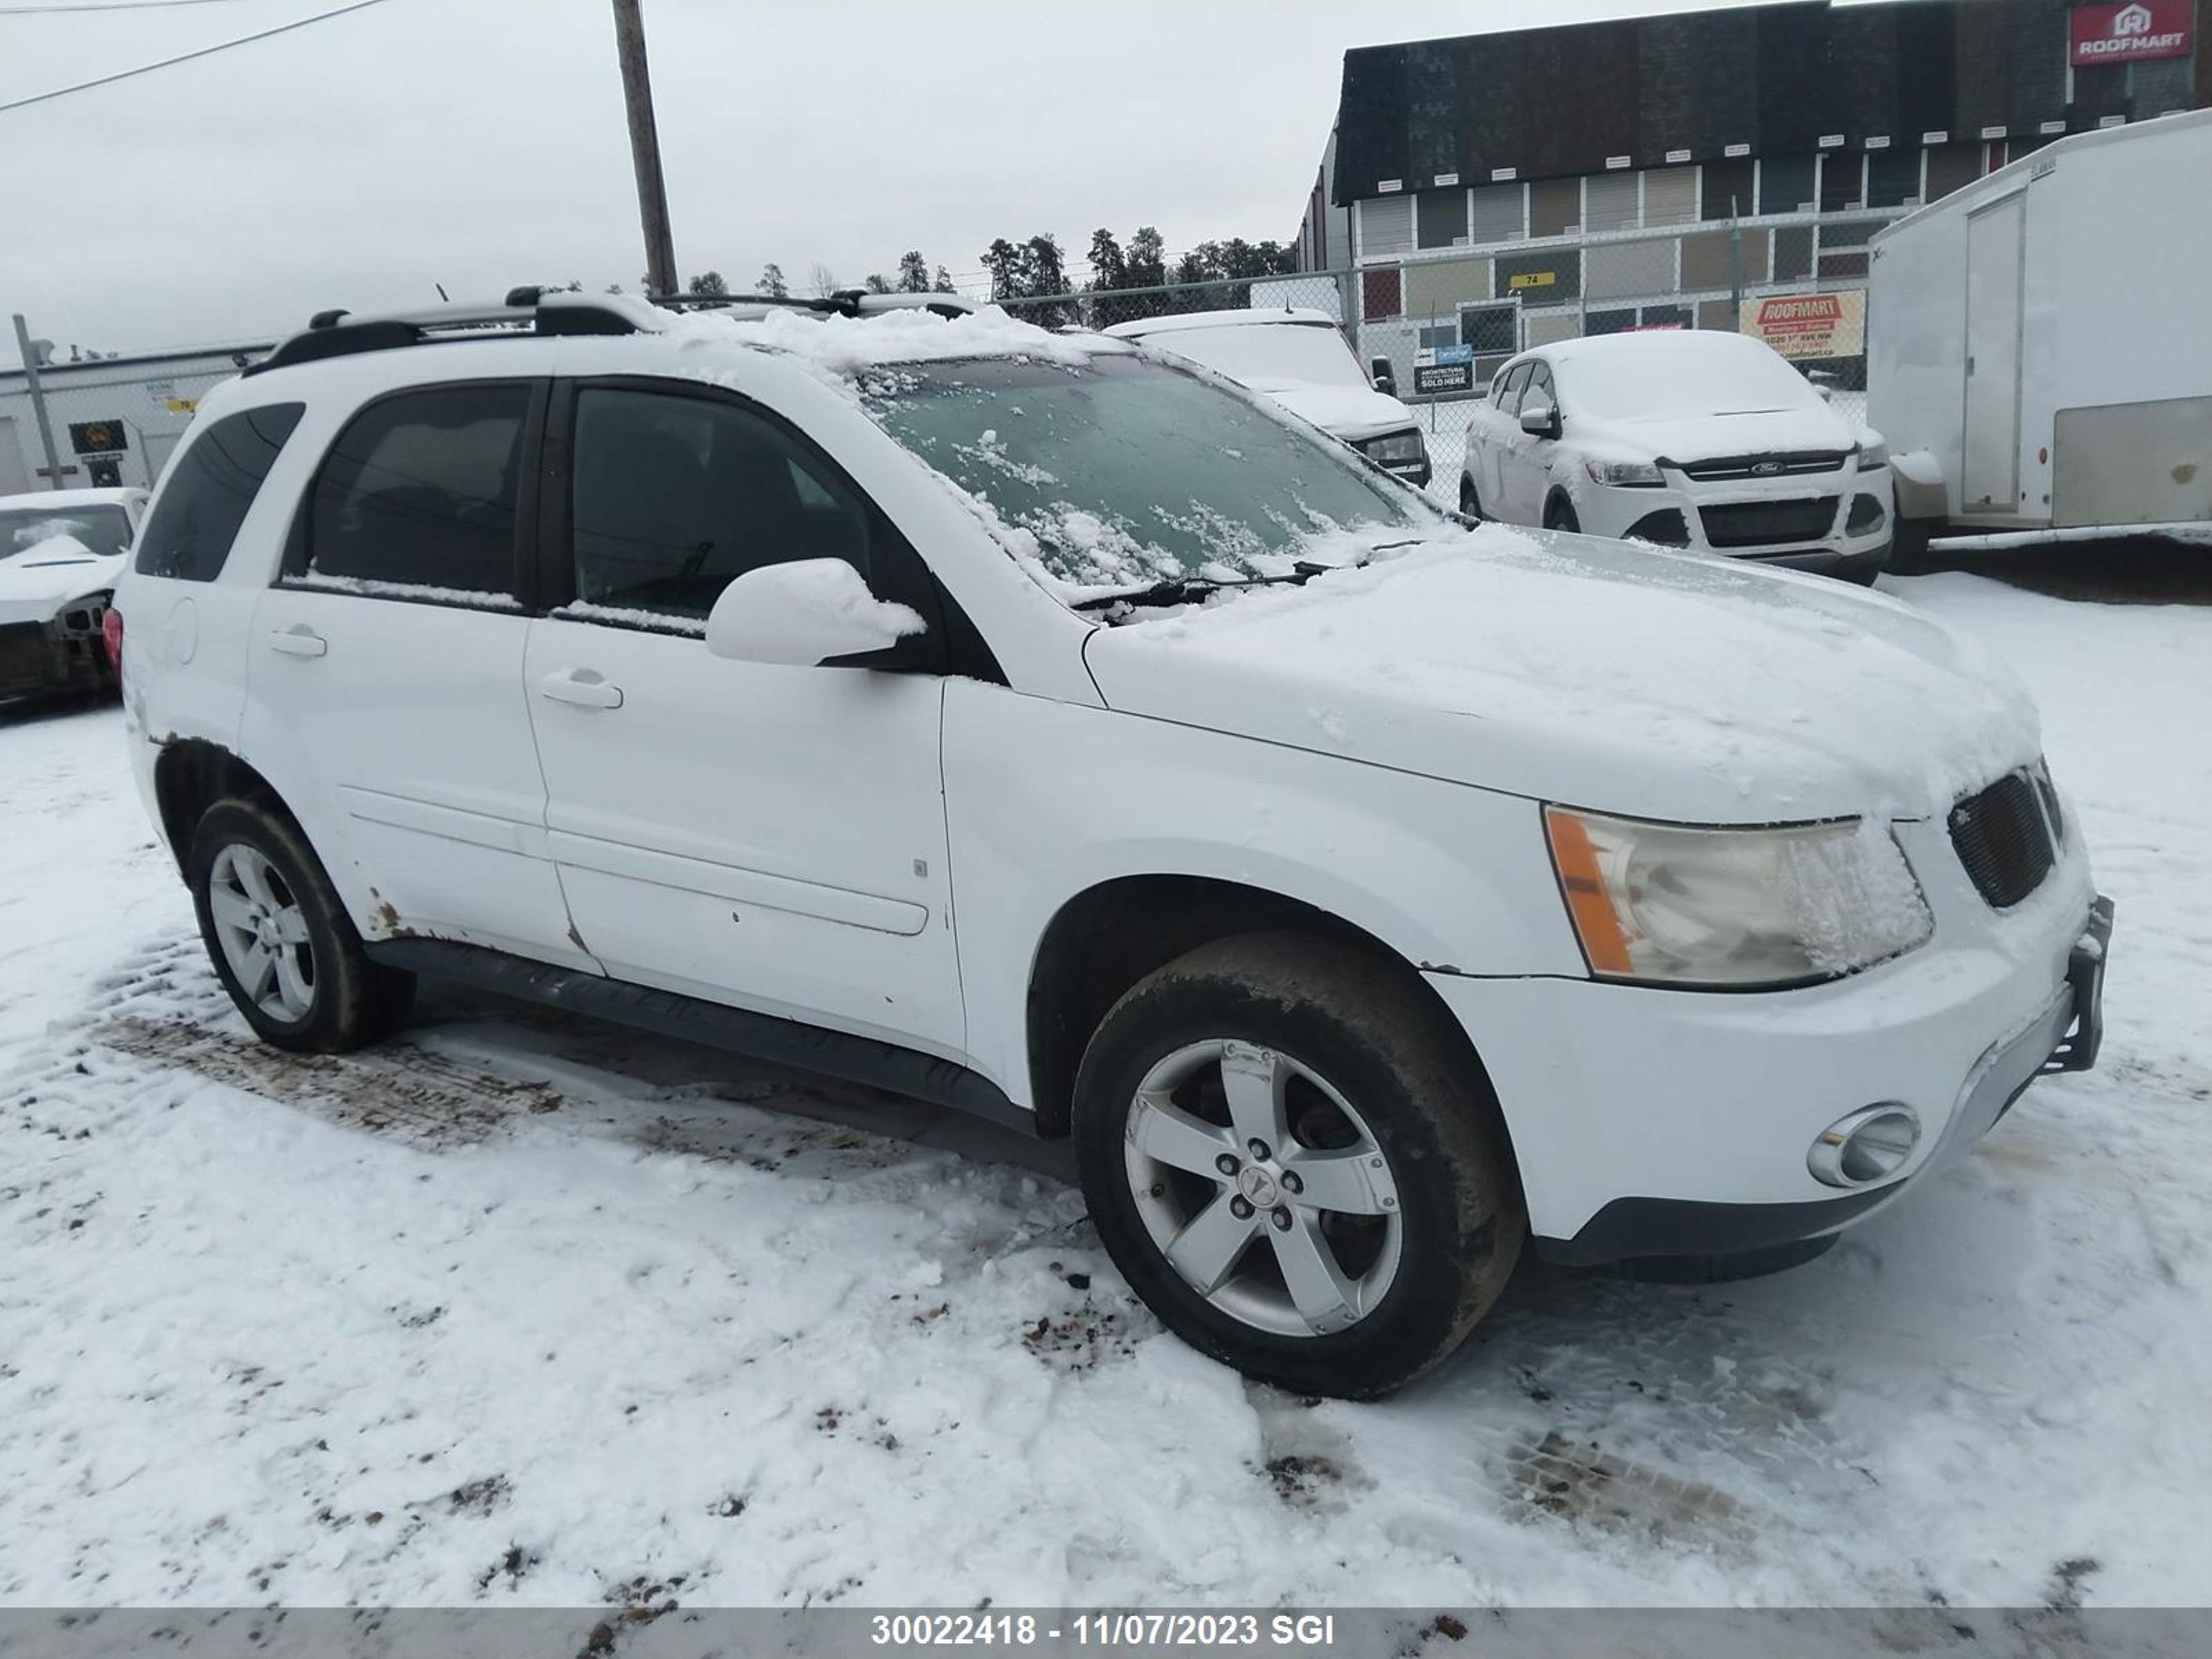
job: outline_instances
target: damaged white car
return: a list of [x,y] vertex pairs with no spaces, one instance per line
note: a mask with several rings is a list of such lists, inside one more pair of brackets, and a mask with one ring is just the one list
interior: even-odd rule
[[2094,1061],[2110,921],[2018,681],[1969,642],[1898,602],[1795,575],[1539,532],[1468,527],[1258,396],[1106,337],[1051,335],[1004,316],[713,319],[609,295],[551,295],[484,313],[325,322],[209,397],[164,480],[118,597],[129,746],[140,787],[193,893],[210,959],[246,1021],[272,1044],[319,1052],[369,1042],[404,1019],[417,975],[440,975],[902,1091],[1074,1144],[1091,1217],[1116,1264],[1166,1325],[1206,1352],[1302,1394],[1376,1395],[1449,1355],[1495,1301],[1526,1245],[1562,1261],[1806,1252],[1897,1199],[1983,1135],[2037,1074]]
[[102,633],[109,600],[149,495],[143,489],[53,490],[0,497],[0,702],[70,693],[98,693],[112,688],[113,678]]

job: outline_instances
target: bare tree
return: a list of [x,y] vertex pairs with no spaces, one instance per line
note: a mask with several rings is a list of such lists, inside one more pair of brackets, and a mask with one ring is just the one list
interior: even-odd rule
[[837,290],[837,282],[833,271],[823,263],[817,261],[811,267],[809,277],[810,289],[815,297],[826,299],[832,296]]

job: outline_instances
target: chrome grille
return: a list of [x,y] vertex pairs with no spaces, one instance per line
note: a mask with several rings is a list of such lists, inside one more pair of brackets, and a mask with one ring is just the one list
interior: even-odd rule
[[1835,471],[1842,469],[1848,457],[1844,453],[1822,452],[1736,456],[1675,464],[1688,478],[1702,482],[1798,476]]

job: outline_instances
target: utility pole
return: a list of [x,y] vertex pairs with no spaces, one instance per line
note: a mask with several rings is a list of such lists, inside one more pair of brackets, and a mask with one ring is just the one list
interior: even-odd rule
[[67,485],[53,438],[40,374],[40,350],[51,343],[32,341],[24,315],[15,313],[12,318],[21,354],[34,419],[40,433],[47,465],[44,470],[52,489],[60,490]]
[[678,282],[651,92],[640,0],[613,0],[618,50],[647,258],[648,287],[655,295],[677,293]]

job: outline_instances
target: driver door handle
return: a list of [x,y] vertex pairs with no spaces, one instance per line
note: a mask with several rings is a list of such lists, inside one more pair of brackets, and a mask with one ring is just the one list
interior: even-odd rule
[[613,709],[623,706],[623,692],[595,671],[586,669],[559,669],[540,680],[539,694],[550,700],[592,708]]
[[303,658],[320,657],[327,653],[328,641],[310,627],[301,623],[288,629],[271,631],[267,637],[270,648],[284,653]]

